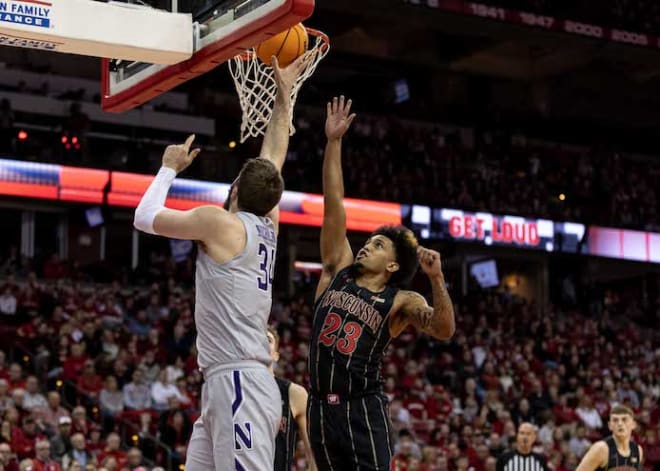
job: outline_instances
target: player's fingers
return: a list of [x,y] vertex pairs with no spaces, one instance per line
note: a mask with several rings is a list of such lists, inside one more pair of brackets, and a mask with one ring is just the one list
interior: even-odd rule
[[305,68],[306,68],[312,57],[310,53],[306,51],[306,53],[297,58],[294,62],[295,69],[298,76]]
[[187,154],[195,138],[195,134],[191,134],[186,140],[183,145],[184,150],[185,150]]
[[341,95],[339,101],[339,109],[343,114],[344,110],[345,106],[344,107],[345,102],[345,98],[344,95]]
[[190,155],[191,161],[195,159],[199,154],[201,151],[201,149],[199,148],[197,148],[192,151],[191,151]]
[[352,104],[352,99],[348,99],[344,108],[344,112],[347,117],[350,113],[351,108]]
[[337,112],[338,100],[338,98],[334,96],[332,104],[332,108],[333,114]]
[[271,63],[272,67],[276,70],[279,70],[279,63],[277,58],[274,54],[271,58]]
[[332,115],[332,104],[333,103],[329,102],[327,104],[327,115],[328,117]]
[[351,127],[350,126],[355,118],[356,116],[355,112],[354,114],[350,115],[347,120],[347,127]]

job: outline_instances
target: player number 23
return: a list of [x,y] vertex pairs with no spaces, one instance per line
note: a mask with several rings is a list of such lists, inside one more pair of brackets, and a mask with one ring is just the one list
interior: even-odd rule
[[340,352],[348,355],[353,353],[356,348],[357,342],[362,333],[362,326],[355,322],[346,322],[343,327],[344,337],[338,339],[336,332],[340,329],[342,322],[341,316],[331,312],[327,315],[319,339],[320,343],[328,347],[332,347],[336,343],[336,349]]

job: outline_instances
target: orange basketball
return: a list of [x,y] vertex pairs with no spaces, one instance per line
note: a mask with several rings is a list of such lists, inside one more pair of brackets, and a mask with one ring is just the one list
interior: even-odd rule
[[280,33],[263,42],[256,47],[256,53],[259,59],[270,66],[272,56],[276,56],[280,67],[285,67],[307,51],[308,43],[308,36],[306,28],[300,23]]

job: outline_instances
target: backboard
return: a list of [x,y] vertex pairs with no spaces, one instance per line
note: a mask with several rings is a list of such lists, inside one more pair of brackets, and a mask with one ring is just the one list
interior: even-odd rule
[[272,36],[308,18],[314,11],[314,0],[152,0],[147,3],[157,8],[165,8],[172,12],[192,13],[193,27],[193,56],[189,59],[171,66],[111,59],[102,59],[102,108],[111,112],[123,112],[138,106],[163,93],[199,75],[203,74]]

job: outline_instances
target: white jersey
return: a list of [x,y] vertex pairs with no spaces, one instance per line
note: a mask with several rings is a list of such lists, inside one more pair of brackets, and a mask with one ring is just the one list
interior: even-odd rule
[[217,263],[200,248],[196,266],[196,293],[195,316],[197,335],[198,365],[204,370],[217,365],[248,360],[257,361],[267,366],[271,363],[266,331],[272,303],[272,285],[277,241],[273,222],[268,217],[259,217],[251,213],[238,211],[237,215],[243,223],[246,231],[246,244],[243,251],[225,263]]

